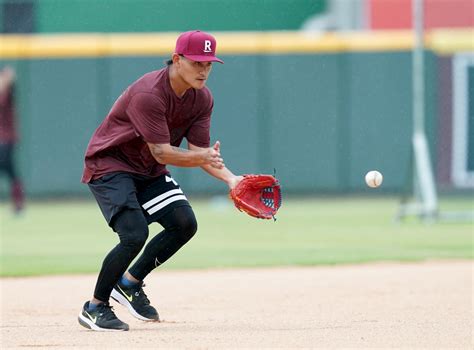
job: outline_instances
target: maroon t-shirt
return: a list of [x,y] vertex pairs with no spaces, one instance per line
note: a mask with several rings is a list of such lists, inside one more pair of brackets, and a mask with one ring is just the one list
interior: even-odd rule
[[127,88],[117,100],[105,119],[93,134],[86,151],[84,172],[82,178],[82,182],[87,183],[108,173],[118,171],[124,171],[154,177],[167,173],[166,167],[155,160],[146,143],[163,144],[170,144],[174,146],[179,146],[185,137],[190,143],[199,147],[209,147],[210,141],[210,119],[213,107],[213,99],[210,91],[205,87],[200,90],[189,88],[181,98],[177,97],[171,87],[169,79],[169,67],[160,70],[147,73]]
[[14,144],[17,140],[17,135],[15,125],[15,117],[14,94],[14,86],[10,85],[4,92],[0,94],[0,143],[5,144]]

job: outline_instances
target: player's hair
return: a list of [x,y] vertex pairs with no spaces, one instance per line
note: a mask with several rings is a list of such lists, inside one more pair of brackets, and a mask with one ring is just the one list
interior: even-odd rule
[[[173,60],[171,59],[166,60],[164,61],[167,66],[169,66],[173,64]],[[184,55],[180,54],[179,55],[180,57],[184,57]]]

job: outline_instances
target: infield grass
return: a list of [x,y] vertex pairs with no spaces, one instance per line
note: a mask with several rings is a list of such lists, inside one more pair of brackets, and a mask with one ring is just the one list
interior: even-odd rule
[[[396,198],[351,198],[293,199],[285,200],[276,222],[253,219],[238,211],[224,198],[211,200],[191,199],[199,224],[198,234],[161,268],[187,269],[192,268],[275,266],[359,263],[377,261],[413,261],[429,259],[473,259],[474,222],[427,224],[414,219],[400,224],[392,222],[399,202]],[[12,276],[82,273],[97,272],[105,255],[118,241],[117,236],[106,225],[95,202],[89,201],[45,201],[28,203],[27,210],[18,217],[11,214],[7,203],[0,204],[1,256],[0,276]],[[473,210],[473,200],[461,199],[443,199],[441,207]],[[150,237],[154,236],[162,227],[153,223],[150,227]]]

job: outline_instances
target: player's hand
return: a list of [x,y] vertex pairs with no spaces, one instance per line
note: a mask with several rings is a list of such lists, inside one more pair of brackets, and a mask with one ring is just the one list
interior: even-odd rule
[[220,141],[216,141],[216,142],[212,147],[213,149],[220,153]]
[[221,169],[225,167],[223,159],[221,156],[220,151],[220,142],[216,140],[216,143],[211,147],[207,149],[206,150],[204,154],[204,160],[205,164],[207,164],[217,169]]

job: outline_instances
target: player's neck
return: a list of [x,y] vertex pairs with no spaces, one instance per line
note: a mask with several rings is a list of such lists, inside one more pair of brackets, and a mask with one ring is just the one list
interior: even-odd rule
[[182,78],[178,73],[175,68],[171,65],[169,70],[169,74],[170,84],[172,89],[177,96],[181,98],[191,86],[185,82]]

